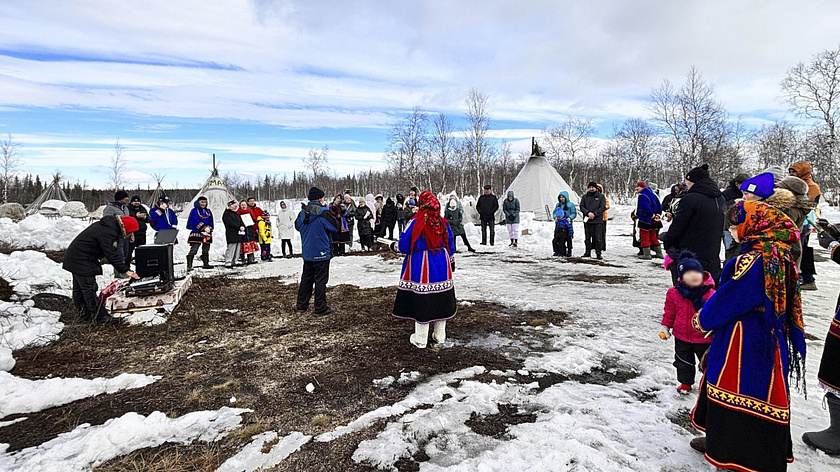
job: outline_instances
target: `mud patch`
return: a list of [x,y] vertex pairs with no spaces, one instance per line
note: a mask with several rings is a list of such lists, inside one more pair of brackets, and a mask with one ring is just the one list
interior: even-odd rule
[[594,283],[604,283],[612,285],[622,284],[626,284],[630,281],[630,276],[622,275],[597,275],[591,274],[579,273],[577,274],[572,274],[563,276],[564,280],[579,282]]
[[[469,306],[459,306],[459,314],[448,326],[449,336],[457,343],[452,348],[418,350],[408,342],[412,324],[390,316],[396,289],[392,287],[366,289],[345,285],[328,288],[328,298],[337,313],[323,319],[294,311],[297,286],[284,284],[280,278],[246,280],[218,277],[194,280],[194,285],[167,323],[153,327],[100,327],[79,323],[67,326],[58,341],[49,346],[17,351],[14,374],[24,378],[67,377],[112,377],[124,372],[163,376],[162,380],[147,387],[99,396],[25,415],[29,419],[0,429],[0,442],[9,444],[9,452],[41,444],[83,423],[97,425],[130,411],[145,415],[158,410],[173,418],[196,410],[213,410],[230,405],[229,398],[236,396],[236,406],[255,410],[244,418],[242,431],[259,430],[297,431],[314,436],[358,418],[362,414],[402,400],[414,387],[415,383],[397,384],[387,389],[375,388],[372,380],[417,371],[426,377],[479,365],[491,370],[516,371],[522,364],[500,351],[479,346],[467,347],[457,341],[493,335],[514,339],[539,331],[527,326],[534,318],[559,323],[566,317],[563,313],[514,311],[497,304],[473,300]],[[213,470],[250,440],[250,435],[233,433],[229,439],[215,444],[168,445],[140,450],[102,465],[98,470]],[[359,442],[380,432],[381,426],[326,444],[307,445],[274,470],[307,470],[362,471],[370,468],[355,466],[350,458]],[[70,314],[64,298],[39,297],[36,304]],[[311,395],[304,388],[309,382],[316,387]],[[155,468],[157,464],[169,464],[168,468]]]
[[560,261],[564,263],[568,263],[590,265],[606,267],[619,268],[623,267],[623,266],[611,264],[594,258],[574,257],[569,257],[567,258],[555,258],[550,260],[556,260]]
[[693,434],[697,434],[697,429],[692,425],[690,418],[690,410],[687,408],[681,408],[675,411],[666,412],[665,416],[669,420],[674,424],[680,427]]
[[0,278],[0,301],[11,301],[12,296],[14,293],[14,289],[9,283],[9,282],[2,278]]
[[504,440],[510,438],[508,433],[510,425],[516,425],[526,423],[536,423],[537,415],[533,413],[520,413],[518,405],[506,404],[497,404],[499,413],[490,415],[483,415],[473,412],[470,417],[465,423],[471,430],[478,434]]
[[503,259],[500,261],[505,263],[522,264],[534,264],[537,262],[533,260],[523,259]]

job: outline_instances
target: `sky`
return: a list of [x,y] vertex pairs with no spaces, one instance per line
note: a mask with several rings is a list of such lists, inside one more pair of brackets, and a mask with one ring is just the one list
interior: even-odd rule
[[489,96],[492,138],[512,141],[514,152],[528,150],[530,136],[570,116],[593,119],[600,137],[607,137],[615,124],[632,117],[647,117],[648,93],[665,79],[680,84],[692,65],[714,84],[719,97],[731,114],[756,127],[780,119],[795,120],[779,98],[779,83],[789,67],[839,43],[840,5],[831,0],[793,2],[776,0],[632,1],[381,1],[169,0],[49,1],[0,1],[0,133],[20,143],[21,170],[46,176],[59,169],[70,181],[105,188],[114,144],[119,138],[127,161],[125,179],[131,187],[154,187],[153,173],[165,175],[165,188],[201,186],[208,174],[214,152],[223,171],[248,176],[301,172],[308,149],[328,146],[330,170],[342,175],[383,168],[388,129],[413,107],[448,115],[461,124],[467,92],[473,87]]

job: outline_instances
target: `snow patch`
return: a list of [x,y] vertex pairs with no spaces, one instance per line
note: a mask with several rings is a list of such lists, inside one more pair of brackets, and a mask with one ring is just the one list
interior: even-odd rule
[[32,346],[44,346],[58,339],[61,332],[65,325],[59,321],[60,313],[52,311],[43,310],[32,307],[30,303],[22,303],[0,302],[0,346],[5,347],[13,351]]
[[[294,432],[278,440],[278,432],[270,431],[255,436],[253,440],[235,455],[227,460],[218,468],[216,472],[252,472],[262,469],[268,469],[277,465],[305,444],[312,438],[299,432]],[[262,452],[264,444],[278,441],[266,454]]]

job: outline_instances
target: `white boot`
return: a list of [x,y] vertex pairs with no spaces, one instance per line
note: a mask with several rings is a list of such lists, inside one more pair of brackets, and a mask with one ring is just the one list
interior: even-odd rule
[[415,333],[411,335],[410,340],[411,344],[419,348],[426,348],[428,340],[429,325],[427,324],[415,323]]
[[446,325],[446,321],[439,321],[434,323],[433,337],[437,345],[444,345],[446,340],[446,330],[445,332]]

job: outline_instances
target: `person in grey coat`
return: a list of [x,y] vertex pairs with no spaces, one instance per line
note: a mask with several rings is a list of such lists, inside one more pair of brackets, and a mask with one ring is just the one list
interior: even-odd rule
[[502,206],[503,213],[505,217],[505,221],[509,236],[510,241],[510,246],[517,247],[518,245],[520,214],[520,202],[515,196],[514,191],[509,190]]
[[[452,194],[444,212],[444,217],[449,224],[452,231],[453,237],[457,238],[459,235],[466,245],[469,252],[477,252],[471,246],[466,234],[463,222],[464,211],[456,196]],[[455,241],[452,242],[456,247],[457,251],[457,245]]]
[[[130,216],[128,206],[130,199],[129,194],[123,190],[118,190],[114,196],[114,201],[108,203],[103,210],[103,218],[107,216],[113,216],[119,218],[126,216]],[[118,239],[118,243],[117,250],[119,254],[122,254],[124,259],[130,258],[130,245],[133,234],[126,237]],[[114,273],[114,278],[126,278],[126,276],[115,268]]]

